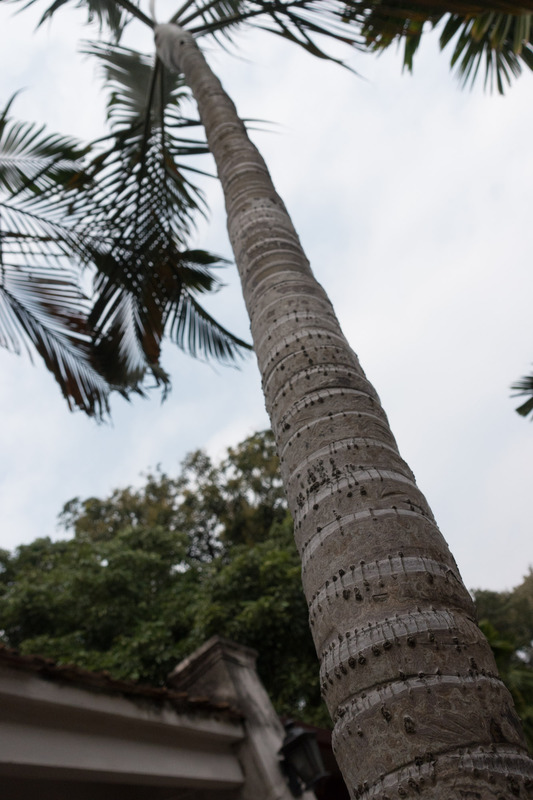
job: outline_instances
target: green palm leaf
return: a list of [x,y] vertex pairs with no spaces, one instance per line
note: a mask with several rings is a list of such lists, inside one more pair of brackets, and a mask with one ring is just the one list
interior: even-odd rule
[[389,0],[382,3],[368,4],[370,10],[362,28],[367,44],[371,49],[380,50],[388,48],[393,42],[400,41],[404,42],[404,65],[411,70],[413,66],[413,58],[427,25],[431,27],[443,23],[440,41],[441,49],[452,45],[451,65],[456,68],[463,85],[475,81],[481,66],[485,74],[485,85],[495,86],[501,94],[513,78],[520,74],[524,66],[533,69],[532,24],[533,14],[525,12],[519,2],[507,2],[478,4],[465,2],[407,2],[403,0]]
[[57,135],[46,133],[44,127],[29,123],[13,121],[8,118],[8,113],[14,99],[15,94],[8,102],[0,117],[0,189],[12,195],[26,189],[36,192],[48,190],[57,185],[64,185],[80,171],[82,159],[87,152],[71,139]]
[[30,270],[2,265],[3,276],[0,285],[0,345],[18,354],[24,344],[31,355],[29,345],[33,346],[57,381],[70,408],[75,406],[92,416],[101,418],[109,412],[108,399],[110,387],[100,374],[95,362],[91,340],[86,327],[86,299],[73,280],[69,279],[63,269],[56,274],[48,267]]
[[[111,31],[116,41],[119,41],[125,25],[131,16],[131,12],[126,11],[123,4],[119,4],[110,0],[75,0],[75,8],[85,8],[87,12],[87,22],[91,23],[96,21],[101,29],[105,28]],[[67,4],[71,0],[54,0],[50,6],[45,10],[39,22],[39,26],[53,16],[56,11]],[[130,3],[126,0],[126,5],[131,6],[134,13],[141,14],[135,2]],[[24,8],[34,5],[37,0],[26,0]],[[4,2],[17,2],[17,0],[0,0]]]
[[526,418],[530,413],[533,414],[533,374],[524,377],[511,386],[511,389],[516,393],[512,396],[523,396],[529,398],[523,403],[515,411]]
[[160,365],[161,344],[167,329],[181,332],[173,337],[177,344],[191,354],[233,361],[247,345],[209,317],[193,296],[217,289],[219,284],[211,270],[221,260],[202,251],[189,251],[186,246],[193,222],[193,214],[203,210],[202,195],[186,174],[194,172],[186,160],[189,156],[207,153],[207,144],[193,135],[200,122],[182,115],[182,107],[190,99],[179,77],[166,73],[159,64],[123,47],[92,45],[87,51],[100,60],[109,92],[108,117],[113,133],[105,148],[86,166],[90,179],[67,195],[70,218],[85,224],[88,231],[100,230],[99,244],[91,248],[90,260],[96,266],[95,297],[90,320],[103,361],[111,363],[110,353],[118,346],[128,374],[137,378],[149,369],[157,383],[166,383],[166,376]]
[[237,0],[231,2],[205,2],[201,0],[186,3],[184,8],[176,13],[172,19],[198,36],[222,32],[230,34],[237,28],[246,25],[253,25],[269,31],[299,45],[313,55],[342,63],[335,58],[327,54],[323,48],[322,40],[330,38],[361,49],[365,43],[360,28],[366,14],[364,5],[361,9],[355,1],[353,18],[349,20],[345,15],[346,3],[339,0]]
[[223,30],[229,31],[231,27],[240,23],[247,12],[248,0],[208,0],[208,2],[197,2],[197,0],[191,0],[183,5],[172,17],[172,21],[177,22],[183,27],[191,25],[193,21],[204,26],[214,33],[221,21],[228,21]]
[[443,49],[457,33],[451,61],[465,83],[476,78],[480,65],[485,66],[485,82],[503,92],[506,84],[520,74],[523,66],[533,69],[533,52],[531,34],[532,13],[524,13],[519,2],[509,3],[502,0],[499,10],[485,11],[485,5],[465,2],[431,3],[397,1],[347,0],[341,2],[318,0],[287,0],[283,3],[272,0],[256,0],[252,2],[237,2],[231,6],[221,3],[194,3],[184,18],[174,15],[181,24],[188,24],[197,35],[234,27],[244,21],[264,27],[298,44],[317,57],[330,58],[316,39],[326,36],[348,43],[362,49],[383,50],[398,40],[404,43],[404,64],[412,70],[414,56],[427,25],[432,27],[443,21],[444,27],[440,42]]
[[[100,418],[108,412],[108,396],[111,388],[100,373],[87,322],[89,303],[79,284],[79,272],[72,267],[69,256],[76,248],[76,233],[60,226],[52,213],[42,217],[38,207],[46,193],[56,191],[79,174],[83,150],[71,140],[46,133],[42,127],[10,120],[8,114],[13,98],[0,115],[0,345],[15,353],[26,349],[31,357],[32,351],[37,352],[56,379],[70,407],[78,407],[90,415]],[[1,194],[11,194],[9,203],[3,201]]]
[[512,78],[521,75],[522,63],[531,69],[533,65],[532,14],[514,15],[492,12],[486,12],[466,20],[453,14],[446,20],[440,39],[441,47],[445,47],[449,44],[453,45],[452,65],[457,67],[459,76],[463,83],[474,82],[480,67],[484,65],[485,85],[496,86],[499,93],[503,94],[506,86],[511,83]]
[[56,224],[15,206],[0,202],[0,345],[15,353],[36,351],[55,378],[70,408],[77,407],[89,415],[101,419],[108,411],[108,397],[111,387],[102,375],[87,323],[89,303],[79,284],[79,272],[71,267],[65,254],[75,239],[68,231],[61,232]]
[[[189,168],[180,158],[206,152],[206,144],[187,133],[199,123],[181,116],[180,103],[186,99],[182,86],[134,52],[118,48],[97,48],[110,92],[108,112],[114,135],[83,150],[73,142],[46,134],[41,128],[8,121],[7,108],[0,120],[0,188],[12,195],[9,202],[2,203],[0,344],[18,353],[25,344],[36,349],[55,376],[69,402],[99,417],[107,410],[107,393],[114,387],[126,395],[133,390],[138,392],[148,371],[159,384],[166,385],[167,377],[160,364],[161,343],[166,330],[177,343],[192,354],[232,361],[246,344],[215,323],[194,297],[217,288],[218,282],[212,270],[221,260],[201,251],[189,251],[185,246],[193,221],[193,212],[202,208],[201,194],[185,176]],[[91,302],[78,287],[81,266],[94,271],[94,289]]]

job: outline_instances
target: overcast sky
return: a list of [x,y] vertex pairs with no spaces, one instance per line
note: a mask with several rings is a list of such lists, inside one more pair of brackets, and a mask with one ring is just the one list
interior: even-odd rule
[[[533,357],[531,302],[533,286],[530,188],[533,182],[532,75],[524,75],[504,97],[460,89],[433,40],[427,42],[415,64],[415,76],[402,75],[399,54],[376,57],[354,53],[349,60],[361,77],[316,60],[274,37],[249,31],[238,37],[239,57],[207,47],[207,55],[244,117],[277,123],[254,135],[291,213],[315,272],[333,301],[344,330],[381,397],[402,452],[426,494],[469,588],[505,589],[517,584],[533,562],[531,527],[531,466],[533,426],[515,413],[508,385],[528,371]],[[101,496],[119,486],[141,483],[141,473],[159,464],[172,475],[187,452],[202,446],[214,455],[268,424],[253,357],[239,371],[192,361],[168,346],[164,364],[173,376],[173,392],[162,406],[156,392],[149,401],[113,401],[113,423],[99,426],[79,413],[70,414],[53,380],[40,365],[0,350],[0,546],[9,549],[40,536],[60,536],[55,516],[71,497]],[[92,35],[80,27],[80,14],[68,9],[36,34],[31,14],[13,15],[12,5],[0,7],[0,101],[3,105],[15,89],[24,87],[12,110],[17,117],[45,122],[51,129],[89,139],[102,131],[103,107],[93,63],[76,54],[77,39]],[[225,272],[225,287],[209,305],[221,321],[241,336],[248,336],[248,325],[233,266]],[[209,190],[211,210],[209,225],[201,223],[194,243],[230,257],[220,192],[214,181]],[[160,2],[160,16],[166,16],[173,4]]]

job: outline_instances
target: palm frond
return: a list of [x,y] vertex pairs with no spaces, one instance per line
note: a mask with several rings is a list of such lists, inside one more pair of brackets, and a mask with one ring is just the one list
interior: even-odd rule
[[[6,111],[1,117],[0,162],[4,169],[1,189],[12,197],[0,206],[2,215],[0,233],[0,344],[15,352],[36,350],[58,382],[69,403],[99,417],[106,413],[108,391],[141,392],[147,370],[164,388],[169,381],[160,363],[161,342],[177,308],[184,307],[182,295],[214,291],[219,283],[210,270],[221,262],[209,253],[186,250],[184,243],[192,223],[192,212],[200,203],[198,191],[188,184],[177,156],[206,152],[205,144],[189,136],[180,139],[181,129],[199,125],[196,120],[181,119],[178,102],[181,89],[154,81],[154,68],[132,52],[120,49],[114,61],[105,53],[111,95],[108,110],[114,135],[93,148],[84,148],[25,124],[9,122]],[[209,325],[196,325],[199,334],[173,338],[191,353],[231,360],[245,344],[211,320]],[[93,299],[89,300],[79,288],[80,267],[95,269]],[[86,156],[84,165],[71,159],[83,152]],[[182,316],[188,324],[195,325],[195,315]]]
[[333,39],[349,45],[361,48],[366,44],[361,32],[361,26],[366,16],[365,4],[355,10],[359,3],[353,2],[353,14],[349,19],[345,13],[347,2],[339,0],[233,0],[233,2],[202,2],[197,0],[188,7],[186,16],[175,15],[174,20],[187,27],[195,36],[222,33],[232,33],[240,26],[247,24],[265,29],[299,45],[313,55],[342,63],[336,58],[326,53],[321,43],[321,39]]
[[453,47],[451,65],[456,66],[461,81],[465,84],[474,82],[482,65],[485,73],[485,86],[489,86],[491,90],[495,87],[501,95],[514,77],[518,77],[522,71],[522,64],[533,69],[533,14],[512,15],[494,12],[486,12],[466,20],[456,15],[451,15],[447,18],[441,34],[440,42],[442,50],[450,43]]
[[213,358],[220,361],[234,361],[236,348],[251,349],[247,343],[237,338],[213,319],[199,304],[192,294],[188,291],[182,291],[180,295],[179,302],[171,307],[169,315],[170,329],[170,337],[178,346],[196,357]]
[[200,121],[182,116],[181,107],[188,102],[189,94],[179,77],[165,73],[160,64],[130,49],[108,45],[90,45],[85,51],[98,58],[103,69],[105,84],[109,92],[107,113],[113,134],[107,145],[86,167],[92,184],[71,201],[71,213],[80,213],[93,222],[113,221],[114,228],[119,227],[122,235],[127,237],[145,213],[161,214],[177,241],[184,241],[189,235],[195,214],[204,210],[202,194],[187,177],[189,170],[185,157],[209,152],[205,141],[182,136],[181,131],[200,127]]
[[25,219],[26,214],[0,202],[0,346],[19,354],[24,348],[31,357],[33,349],[40,355],[49,371],[53,374],[70,408],[77,407],[89,415],[101,419],[109,412],[108,397],[112,388],[102,376],[87,324],[89,303],[79,284],[79,273],[70,267],[64,253],[68,248],[68,235],[63,241],[54,223],[43,221],[33,214]]
[[[405,0],[387,0],[381,3],[368,3],[369,11],[362,28],[367,46],[374,50],[384,50],[395,42],[404,42],[404,65],[411,71],[413,66],[413,58],[426,29],[443,23],[440,41],[441,50],[452,44],[451,66],[456,67],[462,84],[474,83],[482,66],[485,76],[485,85],[503,92],[512,79],[521,73],[523,66],[533,69],[533,53],[531,33],[533,13],[527,13],[519,0],[483,3],[461,2],[420,2]],[[355,2],[350,5],[361,5]]]
[[[87,24],[96,22],[101,30],[108,30],[117,42],[120,40],[124,28],[133,15],[150,24],[150,19],[139,10],[137,0],[125,0],[119,3],[114,0],[54,0],[44,11],[38,24],[39,26],[54,16],[58,10],[72,2],[75,8],[84,8],[87,13]],[[4,2],[16,3],[23,2],[23,9],[33,6],[39,0],[0,0]]]
[[[74,285],[69,283],[62,277],[55,279],[50,277],[49,270],[45,270],[41,276],[20,269],[10,277],[6,273],[0,285],[0,345],[19,353],[21,344],[30,343],[42,358],[47,368],[54,376],[70,408],[77,407],[89,415],[101,419],[109,413],[108,399],[110,387],[102,377],[93,359],[91,340],[85,325],[86,306],[83,295],[74,291]],[[56,314],[60,306],[62,314]],[[59,326],[60,319],[64,324]]]
[[527,397],[528,399],[516,409],[517,413],[526,418],[529,414],[533,414],[533,374],[531,374],[522,378],[512,385],[511,388],[514,393],[513,396],[518,396]]
[[183,27],[189,26],[192,22],[200,19],[207,26],[215,24],[221,20],[232,18],[241,18],[246,12],[247,0],[207,0],[207,2],[199,2],[192,0],[183,6],[175,13],[171,19],[172,22],[176,22]]
[[108,396],[111,388],[99,372],[96,355],[87,325],[88,301],[80,287],[79,272],[71,266],[69,256],[76,247],[76,233],[61,227],[54,218],[54,212],[45,217],[28,209],[39,205],[46,193],[59,189],[79,174],[82,156],[86,151],[70,139],[46,133],[43,127],[13,121],[7,118],[13,97],[0,115],[0,192],[11,196],[9,203],[0,201],[0,345],[17,354],[24,349],[32,356],[32,351],[37,353],[54,376],[70,407],[77,407],[100,420],[108,411]]
[[[161,64],[123,47],[91,45],[87,51],[100,60],[109,94],[107,109],[113,135],[104,148],[88,165],[87,172],[91,179],[68,197],[68,210],[72,218],[84,222],[88,230],[100,230],[99,243],[91,248],[90,261],[96,266],[95,299],[89,319],[104,361],[110,361],[109,354],[118,346],[121,362],[133,377],[149,370],[160,385],[168,379],[160,365],[161,345],[167,325],[183,302],[183,295],[215,290],[218,282],[209,269],[221,260],[201,251],[188,251],[186,245],[196,213],[203,211],[202,194],[187,176],[190,171],[187,157],[208,153],[207,144],[189,133],[200,126],[199,121],[182,115],[181,108],[189,102],[189,95],[180,78],[164,71]],[[174,340],[189,353],[233,360],[246,344],[220,326],[219,337],[226,347],[210,346],[217,336],[206,328],[206,346],[192,337],[178,337]],[[218,327],[212,319],[212,331]]]
[[69,138],[45,132],[45,128],[31,123],[10,120],[7,115],[15,94],[8,102],[0,117],[0,189],[13,195],[24,189],[28,189],[33,192],[42,192],[58,185],[64,185],[78,174],[81,168],[81,161],[88,151]]

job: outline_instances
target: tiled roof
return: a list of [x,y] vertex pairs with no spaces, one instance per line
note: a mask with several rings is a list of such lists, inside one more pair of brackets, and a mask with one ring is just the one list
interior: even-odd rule
[[144,699],[152,702],[156,705],[168,704],[177,711],[190,713],[203,712],[222,714],[227,718],[242,720],[242,714],[228,703],[215,701],[205,696],[193,696],[185,692],[172,690],[165,687],[156,687],[132,681],[113,678],[107,671],[90,671],[71,664],[59,664],[50,659],[36,655],[26,655],[0,644],[0,667],[4,666],[36,674],[45,679],[60,683],[64,683],[90,690],[119,695],[130,698]]

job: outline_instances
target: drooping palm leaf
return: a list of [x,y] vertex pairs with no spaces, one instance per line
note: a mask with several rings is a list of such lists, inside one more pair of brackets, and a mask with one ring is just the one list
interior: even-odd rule
[[56,380],[71,409],[74,405],[91,416],[101,418],[109,412],[108,398],[110,387],[100,374],[93,360],[93,350],[86,324],[87,301],[72,279],[65,276],[64,270],[59,270],[56,276],[48,266],[40,270],[7,265],[2,268],[2,279],[0,283],[0,345],[19,354],[24,344],[31,351],[28,345],[32,345]]
[[[503,93],[506,85],[521,73],[523,65],[533,69],[533,53],[531,31],[533,15],[531,6],[518,0],[480,3],[458,0],[423,2],[412,0],[385,0],[380,3],[369,3],[370,10],[361,28],[367,44],[373,50],[385,50],[394,42],[404,42],[404,65],[411,71],[413,67],[413,59],[425,31],[442,23],[443,27],[440,39],[441,50],[452,44],[451,66],[457,68],[459,76],[463,83],[474,82],[482,65],[485,73],[485,85],[496,86],[499,92]],[[346,6],[361,6],[356,1]]]
[[[87,22],[91,23],[96,21],[100,27],[111,31],[116,41],[119,41],[125,26],[133,14],[137,16],[144,16],[138,8],[137,3],[126,0],[120,4],[107,0],[74,0],[73,4],[77,8],[85,8],[87,12]],[[39,22],[39,26],[53,16],[57,10],[71,2],[71,0],[54,0],[51,5],[46,8]],[[24,0],[24,8],[33,6],[38,0]],[[17,2],[17,0],[0,0],[2,2]]]
[[0,201],[0,345],[15,353],[26,349],[31,357],[33,349],[40,355],[49,371],[53,374],[70,408],[77,407],[89,415],[101,419],[109,411],[108,396],[112,388],[102,376],[87,323],[89,303],[79,284],[79,271],[71,267],[66,252],[75,246],[75,235],[66,229],[62,231],[53,221],[23,210],[23,202],[8,205]]
[[533,374],[523,377],[510,387],[516,393],[512,396],[518,396],[527,397],[528,399],[516,409],[517,413],[525,417],[533,413]]
[[[161,344],[166,331],[182,330],[174,321],[183,316],[182,325],[194,327],[198,334],[174,336],[175,341],[191,354],[232,361],[248,345],[211,319],[199,305],[193,295],[217,289],[218,282],[210,270],[220,259],[198,251],[189,251],[186,246],[195,213],[202,210],[202,195],[186,176],[191,170],[184,158],[207,153],[207,145],[190,134],[200,123],[182,115],[181,108],[188,103],[188,95],[180,79],[163,71],[159,65],[131,50],[117,46],[92,45],[87,51],[100,60],[109,92],[108,115],[113,134],[105,148],[86,168],[92,183],[85,182],[68,200],[71,218],[86,222],[87,229],[101,230],[101,243],[91,251],[91,261],[96,266],[95,299],[90,319],[103,360],[116,347],[120,348],[122,361],[132,375],[139,376],[148,368],[158,383],[167,381],[160,364]],[[209,318],[209,325],[199,323]]]
[[144,197],[140,201],[157,207],[172,227],[171,231],[179,242],[187,239],[196,213],[204,208],[201,192],[187,179],[187,174],[198,172],[183,160],[188,156],[208,153],[206,142],[182,135],[182,131],[198,129],[201,123],[182,114],[182,106],[187,104],[189,95],[179,77],[167,75],[154,60],[127,48],[107,45],[92,45],[85,50],[99,59],[103,69],[105,84],[109,92],[107,115],[113,133],[106,148],[88,165],[87,171],[95,183],[91,191],[78,197],[75,206],[94,219],[108,219],[111,211],[115,219],[124,211],[123,206],[128,200],[136,204],[141,187]]
[[340,0],[233,0],[229,2],[196,0],[186,4],[186,14],[179,11],[172,17],[198,37],[220,32],[233,32],[238,26],[253,25],[269,31],[299,45],[313,55],[342,63],[336,58],[325,52],[321,40],[330,38],[361,49],[365,43],[361,33],[361,26],[366,14],[363,6],[349,23],[344,13],[346,4]]
[[[45,193],[57,190],[79,174],[83,150],[73,141],[59,136],[47,134],[43,127],[12,121],[7,117],[12,99],[0,115],[0,345],[15,353],[36,351],[56,379],[70,407],[75,406],[100,419],[107,412],[110,387],[100,373],[87,322],[89,304],[79,285],[79,272],[72,268],[69,256],[76,248],[76,233],[58,224],[53,212],[47,216],[40,215],[38,207]],[[3,201],[2,196],[11,195],[9,202]]]
[[26,189],[35,192],[42,192],[58,185],[63,185],[79,172],[86,150],[69,138],[45,132],[45,128],[31,123],[14,121],[8,118],[8,113],[14,99],[15,94],[8,102],[0,117],[0,191],[4,191],[12,195]]
[[495,85],[499,93],[503,94],[506,86],[511,83],[512,78],[521,74],[523,62],[529,69],[533,69],[533,14],[514,15],[492,12],[485,12],[473,18],[465,20],[453,14],[447,18],[440,38],[441,48],[446,47],[449,43],[453,46],[452,66],[456,66],[460,77],[464,84],[474,81],[481,66],[484,65],[485,83],[492,89]]
[[[191,354],[231,360],[245,344],[208,317],[193,295],[214,290],[218,283],[210,271],[219,259],[199,251],[188,251],[185,244],[192,222],[192,214],[201,202],[200,195],[185,177],[186,168],[179,164],[181,156],[206,152],[205,144],[180,133],[198,123],[180,116],[181,87],[158,80],[152,65],[130,51],[100,49],[111,91],[108,110],[114,134],[91,151],[86,147],[83,169],[78,157],[83,151],[74,144],[29,125],[8,122],[6,112],[0,119],[0,185],[12,198],[2,206],[0,343],[19,353],[24,343],[33,345],[56,377],[68,401],[98,416],[107,410],[107,392],[116,387],[124,394],[140,390],[147,368],[160,384],[168,380],[159,362],[162,339],[166,331]],[[91,304],[78,287],[79,269],[85,265],[96,269]]]

